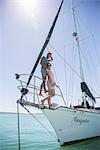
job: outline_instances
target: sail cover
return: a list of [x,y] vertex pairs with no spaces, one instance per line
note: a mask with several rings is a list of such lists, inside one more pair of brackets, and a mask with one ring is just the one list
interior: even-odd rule
[[91,92],[90,91],[86,83],[85,82],[81,82],[81,88],[82,92],[85,92],[91,99],[95,101],[95,99]]
[[62,1],[59,8],[54,20],[49,32],[47,36],[46,41],[45,41],[43,46],[39,54],[35,64],[30,75],[28,80],[27,85],[28,86],[32,77],[32,75],[33,75],[38,64],[40,60],[45,49],[46,48],[51,36],[55,26],[57,19],[59,14],[64,0],[62,0]]

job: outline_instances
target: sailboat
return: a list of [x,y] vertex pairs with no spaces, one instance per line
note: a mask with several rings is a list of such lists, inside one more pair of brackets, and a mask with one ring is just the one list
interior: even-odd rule
[[[76,42],[79,57],[80,69],[80,75],[81,79],[80,86],[82,94],[82,100],[81,98],[82,103],[74,106],[68,106],[65,99],[63,95],[62,89],[58,86],[57,87],[60,93],[61,94],[57,94],[58,98],[57,99],[61,98],[63,100],[64,104],[65,105],[57,105],[55,104],[50,110],[46,105],[43,109],[41,106],[38,93],[39,88],[37,85],[39,81],[39,83],[41,82],[41,78],[35,75],[34,73],[45,50],[49,42],[54,29],[60,12],[63,4],[65,0],[62,0],[62,1],[59,8],[55,18],[46,39],[36,61],[32,70],[31,74],[28,75],[24,74],[16,74],[16,79],[21,82],[19,83],[21,84],[18,88],[20,89],[21,95],[20,99],[16,101],[18,106],[19,106],[19,104],[27,110],[26,107],[30,106],[34,108],[35,107],[39,109],[40,109],[50,122],[57,136],[59,142],[61,146],[65,145],[67,143],[71,143],[79,141],[96,137],[100,137],[100,107],[95,107],[96,102],[96,98],[100,98],[93,95],[85,80],[84,75],[80,50],[80,45],[77,28],[75,14],[74,7],[71,5],[73,19],[74,25],[75,26],[73,36]],[[28,81],[24,81],[19,78],[22,76],[28,76]],[[33,99],[31,102],[30,98],[27,98],[29,94],[31,94],[34,93]],[[32,79],[33,77],[34,85],[30,83]],[[19,115],[18,117],[18,124],[19,122]]]

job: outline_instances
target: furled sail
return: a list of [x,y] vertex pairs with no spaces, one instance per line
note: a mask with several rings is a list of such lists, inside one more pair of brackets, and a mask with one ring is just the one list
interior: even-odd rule
[[58,17],[62,6],[64,0],[62,0],[62,1],[59,8],[54,20],[49,32],[47,36],[46,41],[45,41],[43,46],[36,61],[31,73],[28,80],[27,85],[28,86],[32,77],[32,75],[33,75],[38,64],[40,60],[45,49],[46,48],[51,36],[53,31]]
[[85,92],[91,99],[95,101],[95,99],[91,92],[90,91],[86,83],[85,82],[81,82],[81,88],[82,92]]

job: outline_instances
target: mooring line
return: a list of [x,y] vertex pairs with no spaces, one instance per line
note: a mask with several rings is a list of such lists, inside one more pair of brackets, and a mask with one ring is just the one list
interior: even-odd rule
[[19,112],[19,103],[17,103],[17,114],[18,126],[18,149],[20,150],[20,125]]
[[47,127],[36,118],[26,107],[22,105],[22,108],[23,106],[25,110],[38,122],[44,129],[48,131],[48,133],[52,135],[56,140],[57,141],[58,140],[54,134],[50,131],[49,131]]

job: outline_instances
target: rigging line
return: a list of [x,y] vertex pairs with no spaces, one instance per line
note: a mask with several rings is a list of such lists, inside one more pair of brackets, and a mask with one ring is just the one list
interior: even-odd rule
[[38,98],[38,104],[40,104],[39,95],[36,87],[35,91],[36,89],[37,100]]
[[[72,71],[71,76],[71,94],[72,92],[71,101],[71,105],[72,107],[73,97],[73,82],[74,76]],[[72,52],[71,56],[72,54],[72,60],[74,61],[73,50]],[[73,49],[73,48],[72,46],[72,51]],[[74,43],[74,40],[73,41]]]
[[[81,53],[84,59],[85,59],[85,63],[87,63],[88,68],[90,70],[88,62],[85,56],[84,55],[81,47],[80,47]],[[78,25],[79,28],[79,31],[81,35],[81,28],[80,28],[80,23],[79,22],[77,13],[74,14],[77,16],[77,23],[78,23],[77,25]],[[91,72],[91,71],[90,72]]]
[[[79,40],[79,43],[83,43],[82,42],[87,40],[87,39],[91,38],[91,35],[89,35]],[[65,47],[68,48],[72,47],[77,44],[74,42],[69,43],[71,44],[66,44]]]
[[[67,9],[67,10],[61,13],[61,15],[69,14],[70,13],[70,9]],[[75,8],[79,7],[82,3],[83,2],[81,2],[80,2],[76,4],[72,7]]]
[[[76,43],[74,42],[69,43],[71,44],[65,44],[65,48],[67,48],[67,49],[76,45]],[[87,36],[79,40],[79,43],[83,43],[81,42],[85,41],[91,37],[89,36],[91,35]]]
[[[88,68],[89,74],[91,72],[92,73],[90,68],[89,65],[89,64],[84,54],[83,53],[82,48],[80,46],[81,52],[81,53],[85,61],[86,65]],[[100,88],[99,83],[97,80],[96,73],[94,77],[95,77],[95,80],[90,81],[95,85],[94,83],[96,82],[98,87],[99,88]],[[91,62],[93,62],[91,58],[90,56]],[[90,87],[90,86],[89,85],[89,87]],[[91,87],[91,89],[92,89],[92,88]]]
[[[82,34],[80,24],[79,18],[77,12],[77,10],[75,13],[77,21],[77,24],[79,28],[80,34],[81,36],[79,37],[82,37]],[[87,36],[82,38],[82,39],[79,40],[79,44],[81,41],[81,43],[86,40],[90,38],[92,36],[89,34],[87,34]]]
[[79,43],[83,43],[82,42],[87,40],[91,38],[91,37],[92,36],[88,35],[87,36],[79,40]]
[[74,9],[78,7],[83,3],[81,2],[80,2],[75,5],[73,5],[73,7]]
[[54,134],[42,123],[29,111],[24,105],[20,105],[23,107],[24,107],[25,110],[38,122],[44,129],[48,131],[49,135],[50,134],[57,140],[56,136]]
[[[69,88],[69,92],[72,94],[68,96],[70,97],[70,106],[72,106],[73,98],[73,79],[74,77],[73,72],[70,72],[70,77]],[[71,47],[71,54],[72,62],[73,66],[75,63],[74,60],[75,62],[74,57],[75,59],[73,51],[74,47],[74,45],[73,43],[73,47]],[[74,43],[74,39],[71,41]]]
[[97,94],[96,95],[100,96],[100,94],[96,92],[93,88],[90,87],[92,91],[93,91]]
[[[91,72],[93,75],[93,73],[86,58],[84,54],[83,55],[83,51],[82,51],[81,52],[81,53],[85,61],[87,68],[88,66],[88,71]],[[96,82],[99,89],[100,85],[99,87],[99,82],[96,80],[98,79],[96,73],[94,77],[95,80],[92,80],[93,83],[95,83]],[[93,66],[93,62],[91,57],[89,59],[91,60],[92,68]],[[88,45],[86,46],[88,47]],[[82,49],[81,47],[81,51]],[[88,48],[88,49],[89,49],[90,48]],[[89,70],[90,70],[91,71],[89,71]],[[94,85],[95,85],[96,84],[94,84]]]
[[84,83],[84,76],[82,63],[81,58],[80,48],[79,41],[77,33],[77,27],[76,22],[75,11],[72,4],[72,0],[70,0],[71,10],[72,8],[72,14],[74,26],[76,34],[76,38],[77,48],[79,57],[80,69],[80,73],[81,79]]
[[[67,107],[68,105],[68,95],[67,91],[68,93],[67,88],[68,84],[67,79],[67,71],[65,62],[64,63],[64,69],[65,67],[64,71],[65,85],[65,93],[67,94],[65,94],[67,101]],[[64,45],[63,49],[64,53],[63,56],[64,54],[64,59],[66,60],[67,59],[66,56],[66,52],[65,41],[66,41],[64,37],[63,43],[64,41]],[[64,30],[68,27],[67,26],[64,22],[64,25],[62,24],[63,27],[62,30],[63,35],[66,37],[66,32],[65,31],[67,30]]]
[[[76,12],[77,20],[78,24],[80,32],[81,32],[80,25],[78,18],[78,16]],[[84,55],[82,51],[82,48],[80,46],[81,52],[81,54],[84,56],[82,57],[86,59],[86,57]],[[87,60],[84,62],[87,64],[88,68],[90,71],[91,72],[89,65]],[[98,88],[100,88],[99,83],[97,80],[97,77],[95,81],[97,82]],[[93,62],[91,58],[90,56],[91,62]],[[92,82],[94,83],[93,80]],[[92,34],[92,33],[91,32],[91,34]]]
[[18,128],[18,149],[20,150],[21,145],[20,142],[20,125],[19,112],[19,103],[17,103],[17,116]]
[[91,32],[92,39],[94,43],[94,47],[96,51],[96,57],[98,58],[97,61],[100,68],[100,64],[98,56],[99,56],[97,52],[97,49],[94,37],[93,33]]
[[58,86],[56,87],[58,87],[62,97],[63,101],[65,105],[66,107],[67,105],[62,92],[60,87]]
[[55,50],[53,46],[49,43],[50,46],[56,53],[65,63],[65,64],[69,66],[69,67],[79,78],[80,79],[81,79],[80,75],[74,70],[76,69],[73,69],[73,68],[64,58],[57,50]]
[[[68,85],[67,80],[67,76],[66,65],[64,61],[65,71],[65,86],[66,92],[65,90],[66,94],[66,99],[68,97],[67,92],[68,92],[67,89],[67,83]],[[66,61],[66,56],[65,45],[64,46],[64,58]],[[68,105],[68,99],[67,101],[67,107]]]
[[[96,49],[96,54],[97,58],[99,57],[97,56],[99,56],[97,52],[98,50],[96,46],[94,35],[93,33],[88,26],[89,24],[89,26],[90,26],[88,21],[87,21],[88,25],[86,24],[83,20],[83,18],[82,20],[79,14],[77,15],[77,12],[76,14],[78,17],[81,21],[81,23],[82,21],[85,26],[87,30],[90,34],[92,38],[94,45],[95,51]],[[100,68],[100,64],[99,59],[97,59],[97,60],[99,66]],[[85,19],[86,19],[86,18],[85,17]]]

